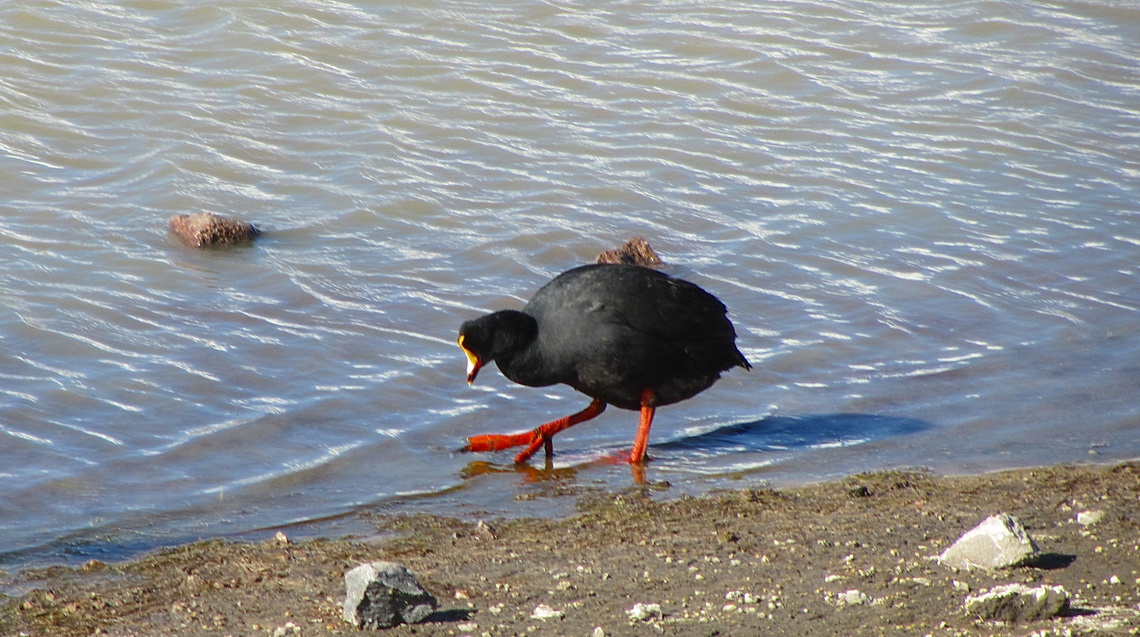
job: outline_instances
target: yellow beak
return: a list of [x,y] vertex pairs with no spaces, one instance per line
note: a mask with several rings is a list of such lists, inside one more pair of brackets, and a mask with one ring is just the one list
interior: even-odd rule
[[463,345],[464,337],[460,335],[458,343],[467,358],[467,381],[469,385],[473,383],[479,371],[483,367],[483,362],[472,352]]

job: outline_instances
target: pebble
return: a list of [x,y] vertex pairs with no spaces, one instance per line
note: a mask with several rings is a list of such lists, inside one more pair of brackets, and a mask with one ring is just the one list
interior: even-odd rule
[[1101,510],[1091,510],[1089,511],[1082,511],[1077,514],[1075,519],[1077,523],[1083,526],[1092,526],[1102,521],[1105,516],[1105,512]]
[[563,619],[565,615],[562,611],[557,610],[546,604],[540,604],[531,612],[531,618],[545,621],[549,619]]
[[842,608],[848,606],[864,605],[872,603],[872,599],[867,595],[857,589],[852,589],[841,593],[837,593],[835,601],[836,605]]
[[726,592],[725,597],[726,601],[737,601],[746,604],[754,604],[760,601],[759,597],[749,592],[736,590]]
[[648,621],[652,619],[662,619],[663,613],[660,604],[656,604],[636,603],[631,609],[626,611],[630,619],[636,621]]

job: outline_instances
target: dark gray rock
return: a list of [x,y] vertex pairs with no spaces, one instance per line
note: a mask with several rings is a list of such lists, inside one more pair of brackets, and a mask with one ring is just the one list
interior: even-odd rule
[[940,562],[955,569],[966,570],[975,568],[990,569],[997,569],[1024,565],[1037,557],[1039,552],[1037,547],[1017,518],[1005,513],[985,519],[981,524],[966,533],[939,556]]
[[988,591],[975,595],[968,596],[965,600],[966,612],[981,619],[1017,623],[1048,619],[1066,614],[1070,608],[1070,596],[1062,586],[1041,586],[1030,588],[1022,584],[1011,584],[995,587]]
[[345,574],[346,594],[343,611],[345,620],[361,628],[389,628],[402,623],[418,623],[428,617],[438,606],[437,599],[422,587],[412,572],[402,565],[391,562],[379,561],[360,565]]

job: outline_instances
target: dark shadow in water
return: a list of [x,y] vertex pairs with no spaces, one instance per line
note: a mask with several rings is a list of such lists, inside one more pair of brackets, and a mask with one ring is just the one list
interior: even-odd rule
[[795,450],[833,444],[858,444],[917,433],[934,427],[931,423],[917,419],[869,414],[841,413],[797,416],[770,416],[754,421],[731,424],[695,435],[651,446],[663,450],[698,450],[704,453],[728,453]]

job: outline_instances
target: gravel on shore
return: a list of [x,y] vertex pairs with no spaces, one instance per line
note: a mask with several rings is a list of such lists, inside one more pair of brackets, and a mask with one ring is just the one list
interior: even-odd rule
[[[423,515],[376,517],[377,541],[356,538],[242,543],[212,540],[164,550],[122,563],[59,567],[3,574],[29,592],[0,600],[0,635],[342,635],[362,632],[343,620],[344,573],[361,563],[387,559],[408,566],[441,604],[426,622],[383,630],[390,636],[609,635],[1140,635],[1140,461],[1108,466],[1057,466],[960,477],[943,477],[920,471],[865,474],[834,482],[787,489],[745,488],[697,497],[672,497],[663,485],[636,486],[619,493],[582,490],[577,515],[564,519],[472,520]],[[1019,518],[1042,553],[1032,564],[1011,569],[956,571],[937,562],[936,556],[983,519],[1003,512]],[[1063,587],[1072,598],[1065,616],[1007,625],[970,615],[964,599],[986,589],[1014,583]]]

